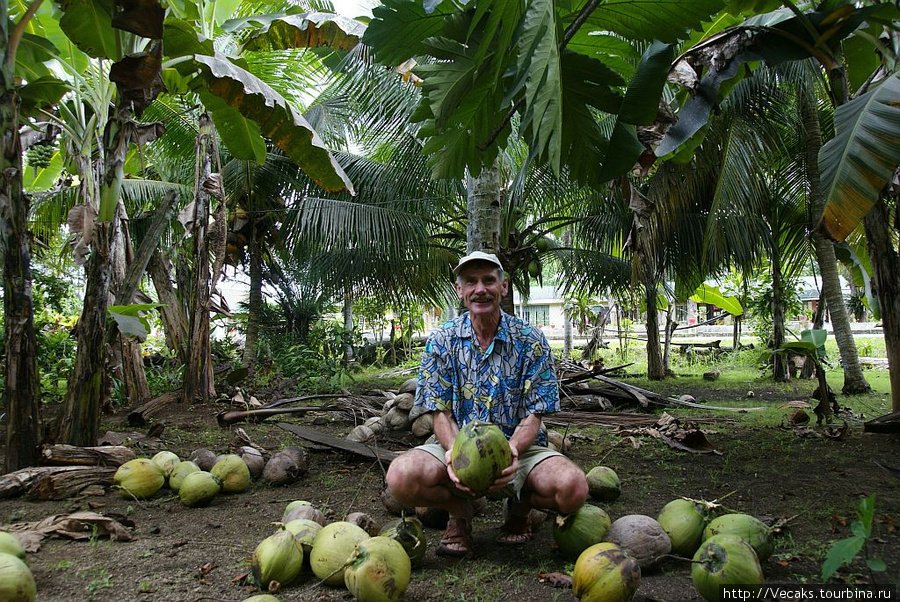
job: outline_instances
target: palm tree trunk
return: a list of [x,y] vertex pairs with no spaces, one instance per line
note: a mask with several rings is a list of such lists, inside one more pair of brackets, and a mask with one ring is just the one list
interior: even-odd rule
[[873,277],[877,291],[881,313],[888,364],[891,389],[892,411],[896,412],[900,411],[900,257],[893,245],[893,239],[889,226],[889,211],[883,195],[872,209],[867,213],[863,221],[867,238],[869,253],[872,259]]
[[773,376],[776,381],[787,381],[790,376],[786,359],[778,350],[782,348],[785,338],[784,289],[782,278],[782,274],[780,253],[777,246],[772,250],[772,303],[773,337],[772,342]]
[[671,345],[674,332],[678,324],[673,317],[674,312],[672,304],[666,311],[666,317],[665,334],[663,352],[663,369],[667,375],[671,375],[674,373],[671,369]]
[[572,321],[568,314],[564,314],[564,336],[563,359],[570,359],[571,357],[573,341],[573,336]]
[[[215,394],[212,373],[209,328],[210,277],[209,255],[207,251],[207,227],[209,219],[210,194],[204,191],[201,184],[196,192],[194,219],[194,279],[192,285],[190,329],[188,360],[184,373],[182,394],[184,402],[189,403],[199,400],[205,403]],[[200,117],[200,125],[197,142],[198,164],[198,181],[202,183],[207,180],[212,170],[213,138],[215,134],[212,123],[208,115],[204,114]]]
[[[491,167],[483,169],[480,175],[476,178],[467,175],[467,254],[476,251],[481,251],[498,254],[500,250],[500,193],[499,168],[496,162]],[[510,314],[514,314],[513,291],[510,285],[506,296],[501,301],[501,309]],[[510,266],[504,267],[509,270]]]
[[151,280],[156,291],[158,300],[161,306],[159,310],[167,345],[174,353],[179,365],[187,365],[187,348],[188,324],[181,300],[177,296],[173,287],[171,277],[172,270],[169,260],[159,249],[154,249],[148,267]]
[[[353,331],[353,324],[352,293],[349,287],[346,287],[344,293],[343,316],[344,328],[348,335]],[[354,358],[353,347],[348,336],[347,342],[344,349],[344,360],[345,364],[349,364]],[[410,332],[408,336],[412,336]]]
[[68,388],[57,427],[57,441],[76,446],[95,446],[99,435],[100,409],[103,405],[104,381],[108,347],[105,340],[110,279],[111,251],[111,241],[119,224],[115,218],[111,222],[97,222],[92,238],[93,242],[88,268],[83,310],[78,322],[77,352],[74,366],[68,382]]
[[[830,315],[834,335],[840,354],[844,372],[844,382],[842,390],[843,394],[858,394],[868,392],[870,388],[863,374],[851,328],[847,309],[842,295],[833,245],[824,235],[820,228],[815,228],[811,233],[822,280],[823,291]],[[805,151],[806,155],[805,167],[810,188],[810,201],[816,217],[820,217],[825,205],[824,193],[821,186],[818,157],[821,146],[821,132],[818,114],[811,95],[803,94],[800,103],[806,139]]]
[[262,287],[263,289],[262,245],[257,239],[257,218],[255,208],[254,195],[251,194],[249,214],[250,226],[250,238],[248,244],[250,285],[249,289],[247,327],[245,338],[242,360],[243,366],[248,366],[256,361],[259,325],[263,304]]
[[124,165],[132,134],[132,102],[119,101],[115,107],[104,132],[105,147],[102,183],[99,190],[98,220],[94,228],[83,309],[78,325],[78,343],[75,364],[69,379],[68,389],[57,428],[58,442],[82,446],[94,446],[99,435],[100,410],[106,405],[109,391],[104,385],[109,347],[106,341],[106,325],[112,269],[111,263],[117,231],[120,226],[117,209],[124,177]]
[[647,344],[646,346],[648,366],[647,371],[648,378],[652,380],[663,380],[666,375],[661,353],[659,331],[659,324],[657,302],[657,287],[655,282],[646,282],[645,287],[646,311],[647,316],[646,323]]
[[[37,357],[37,347],[33,313],[33,300],[28,227],[29,201],[22,189],[22,155],[19,134],[19,98],[13,86],[12,66],[7,59],[2,68],[2,93],[0,97],[0,131],[4,132],[0,162],[0,255],[3,259],[4,311],[4,352],[5,386],[2,399],[6,414],[6,424],[4,473],[39,464],[41,439],[41,406]],[[0,44],[7,50],[7,29],[3,28]]]
[[[118,361],[116,366],[117,376],[124,382],[126,399],[129,406],[140,405],[151,397],[142,359],[140,343],[128,338],[123,338],[117,328],[108,328],[107,333],[107,342]],[[118,229],[116,237],[113,242],[110,290],[116,292],[113,304],[131,304],[134,290],[128,291],[126,281],[127,267],[134,261],[131,242],[127,227],[127,213],[120,199],[117,208],[117,218],[122,227]],[[105,386],[111,393],[113,371],[108,371],[106,377],[107,382]],[[102,411],[112,411],[109,394],[104,396],[107,404]]]
[[848,311],[841,292],[837,268],[837,263],[832,242],[824,237],[818,229],[812,235],[822,278],[823,292],[825,297],[835,339],[839,350],[844,372],[844,383],[841,391],[847,395],[866,393],[871,389],[863,374],[850,324]]

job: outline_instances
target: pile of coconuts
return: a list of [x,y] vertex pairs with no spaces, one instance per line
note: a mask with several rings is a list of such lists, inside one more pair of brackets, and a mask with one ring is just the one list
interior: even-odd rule
[[[415,518],[409,517],[381,526],[365,513],[353,512],[340,521],[328,522],[324,513],[305,500],[296,500],[286,506],[276,531],[258,544],[251,558],[251,570],[254,584],[262,591],[274,593],[305,579],[314,579],[322,584],[334,587],[345,587],[359,602],[392,602],[398,600],[407,589],[411,576],[412,567],[424,557],[427,544],[421,524]],[[264,602],[265,598],[254,597],[247,600]]]
[[[417,378],[411,378],[401,384],[396,393],[391,391],[383,392],[387,398],[381,410],[381,415],[372,417],[354,427],[346,436],[346,440],[362,443],[373,442],[386,433],[394,434],[411,432],[414,437],[424,440],[433,435],[433,413],[419,407],[414,407]],[[572,444],[571,440],[558,431],[551,430],[547,431],[548,448],[567,454]]]
[[9,533],[4,531],[0,531],[0,600],[7,602],[34,602],[37,594],[37,586],[33,575],[28,565],[26,553],[19,540]]
[[307,453],[303,448],[292,446],[286,447],[271,456],[267,462],[259,450],[250,446],[242,446],[235,453],[217,454],[205,448],[196,449],[186,461],[172,451],[160,451],[151,458],[135,458],[119,466],[113,477],[114,487],[127,499],[149,499],[165,487],[177,493],[182,503],[189,507],[199,507],[208,505],[221,493],[240,493],[246,491],[253,480],[260,480],[272,485],[290,485],[308,471]]
[[[741,513],[729,513],[714,517],[715,504],[687,498],[678,498],[666,504],[655,518],[643,515],[625,515],[613,521],[604,509],[590,502],[571,515],[557,517],[553,526],[553,536],[561,555],[575,561],[573,576],[573,593],[582,602],[626,602],[632,599],[640,584],[642,569],[648,569],[666,557],[672,556],[691,561],[691,577],[697,592],[708,602],[719,602],[722,585],[751,587],[765,583],[761,564],[774,550],[771,529],[755,517]],[[594,502],[613,501],[621,495],[621,482],[613,469],[599,465],[587,472],[590,496]]]

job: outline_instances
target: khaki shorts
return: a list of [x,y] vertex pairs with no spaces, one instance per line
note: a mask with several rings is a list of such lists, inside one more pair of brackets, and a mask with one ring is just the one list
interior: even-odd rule
[[[485,495],[490,499],[497,500],[507,498],[521,499],[521,492],[524,487],[527,478],[533,468],[546,459],[563,455],[544,446],[532,445],[526,450],[520,453],[518,458],[519,469],[514,479],[503,488]],[[446,451],[439,443],[426,443],[415,448],[427,452],[444,464]],[[451,485],[452,491],[461,497],[468,497],[466,493]]]

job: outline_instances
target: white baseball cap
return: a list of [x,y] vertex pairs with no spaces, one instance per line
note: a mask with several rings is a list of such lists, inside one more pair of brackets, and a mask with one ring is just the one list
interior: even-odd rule
[[500,261],[495,254],[487,253],[480,251],[473,251],[473,252],[461,258],[452,273],[457,274],[466,265],[475,261],[481,261],[490,263],[495,265],[498,269],[502,270],[503,267]]

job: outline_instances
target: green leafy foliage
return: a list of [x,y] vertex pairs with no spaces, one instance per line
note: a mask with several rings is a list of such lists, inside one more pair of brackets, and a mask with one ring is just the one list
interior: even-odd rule
[[743,309],[738,299],[734,296],[726,296],[716,287],[704,283],[700,285],[689,299],[699,303],[712,304],[724,310],[733,315],[738,316],[743,314]]
[[149,304],[136,304],[113,306],[107,308],[108,315],[115,321],[120,332],[125,337],[134,337],[143,342],[150,332],[150,323],[144,313],[161,305],[157,303],[151,303]]
[[[832,542],[822,567],[822,581],[827,581],[840,567],[850,563],[865,549],[869,540],[872,536],[872,529],[874,517],[875,495],[873,494],[861,500],[857,512],[857,519],[851,525],[852,536]],[[881,559],[867,558],[866,563],[870,571],[884,571],[887,567]]]
[[835,114],[835,137],[822,147],[819,156],[822,184],[827,199],[823,220],[828,230],[835,239],[842,240],[853,231],[877,199],[879,194],[900,164],[900,146],[896,143],[900,132],[900,108],[896,101],[900,94],[900,72],[896,72],[876,88],[839,107]]

